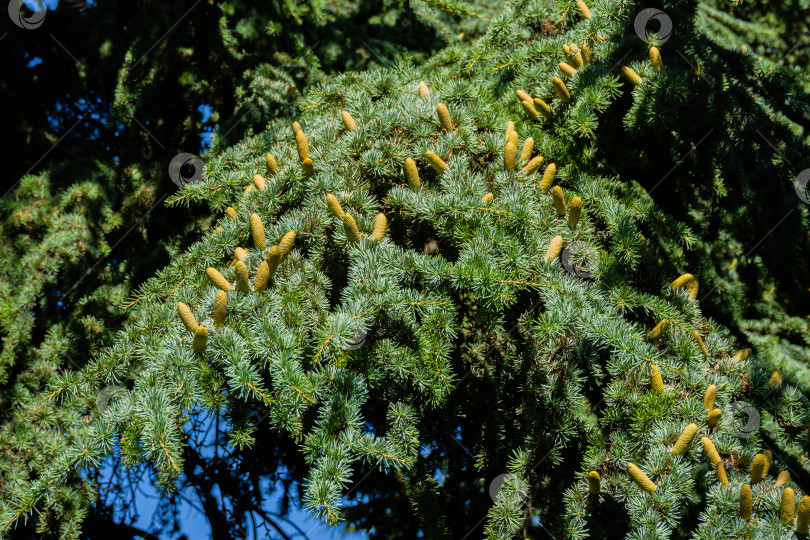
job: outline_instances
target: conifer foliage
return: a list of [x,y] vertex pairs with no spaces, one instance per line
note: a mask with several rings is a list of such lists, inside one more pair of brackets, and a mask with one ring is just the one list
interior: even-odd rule
[[[344,498],[349,492],[363,493],[365,471],[382,470],[392,513],[412,515],[417,528],[432,537],[553,537],[701,538],[787,536],[808,529],[808,381],[805,364],[782,357],[807,358],[810,335],[795,320],[801,292],[794,279],[807,266],[808,210],[793,191],[792,165],[806,163],[805,96],[788,68],[710,43],[714,35],[700,26],[696,0],[662,3],[675,28],[669,41],[649,44],[632,31],[636,10],[632,2],[510,2],[472,46],[453,45],[419,68],[404,60],[393,67],[343,75],[311,91],[296,123],[280,120],[207,162],[205,181],[187,186],[169,204],[206,203],[219,218],[216,226],[137,292],[125,330],[86,369],[61,376],[49,391],[54,397],[93,393],[114,380],[129,388],[113,405],[70,427],[70,444],[41,476],[21,485],[1,511],[6,528],[27,514],[75,468],[90,468],[117,447],[128,462],[148,461],[170,487],[184,468],[187,410],[226,409],[234,448],[249,446],[260,429],[295,442],[306,463],[303,500],[308,508],[331,524],[347,519],[387,537],[408,537],[408,529],[387,530],[385,517],[360,515]],[[735,214],[751,196],[764,198],[787,213],[788,231],[761,241],[779,242],[753,260],[734,286],[760,292],[766,282],[798,295],[794,301],[751,306],[741,294],[728,294],[720,237],[732,248],[758,246],[775,211],[760,206]],[[765,143],[753,146],[745,133],[760,129],[785,140],[784,161]],[[769,346],[746,351],[746,321]],[[790,350],[765,319],[792,327]],[[728,162],[743,152],[758,168]],[[770,93],[778,81],[789,98],[781,102]],[[791,269],[777,269],[786,253],[795,257]],[[259,173],[264,189],[250,189]],[[712,128],[716,139],[700,139]]]

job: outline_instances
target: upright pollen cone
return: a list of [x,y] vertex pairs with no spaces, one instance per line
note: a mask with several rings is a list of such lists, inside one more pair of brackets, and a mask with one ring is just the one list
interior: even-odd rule
[[345,126],[348,131],[354,131],[357,127],[356,123],[351,114],[347,111],[343,111],[342,116],[342,120]]
[[650,58],[655,71],[659,71],[662,67],[662,60],[660,50],[654,46],[650,48],[649,53]]
[[654,391],[659,394],[664,392],[664,385],[662,377],[659,370],[658,370],[657,366],[653,365],[651,367],[651,385]]
[[420,81],[418,88],[419,94],[423,101],[429,101],[430,97],[430,93],[429,89],[427,85],[424,81]]
[[435,152],[429,150],[425,152],[425,156],[428,162],[431,166],[437,173],[441,173],[445,169],[448,167],[448,164],[438,156]]
[[236,284],[236,288],[239,292],[246,293],[250,292],[248,269],[243,261],[237,261],[235,265]]
[[600,493],[601,487],[601,477],[597,471],[590,471],[588,475],[589,488],[589,492],[595,495]]
[[552,78],[552,84],[553,88],[562,102],[567,102],[570,100],[570,93],[567,87],[563,81],[557,77]]
[[338,200],[332,193],[326,195],[327,203],[327,207],[331,214],[336,217],[342,218],[344,212]]
[[563,241],[562,236],[556,235],[551,241],[548,247],[547,251],[545,255],[545,261],[547,264],[551,261],[556,259],[560,254],[562,249]]
[[387,219],[383,213],[378,213],[375,219],[375,223],[370,238],[375,241],[379,242],[384,238],[387,226]]
[[212,317],[215,325],[220,326],[224,325],[227,313],[227,293],[221,290],[216,293]]
[[295,238],[296,236],[295,231],[288,231],[282,238],[278,245],[279,249],[280,260],[283,261],[290,252],[294,244]]
[[688,451],[695,436],[698,428],[696,424],[690,423],[684,429],[672,449],[670,453],[674,455],[683,455]]
[[420,188],[421,184],[418,171],[416,164],[414,160],[410,158],[406,158],[404,167],[406,179],[410,189],[414,191]]
[[345,213],[343,217],[344,229],[347,239],[351,243],[355,244],[360,242],[361,238],[359,229],[353,217],[349,214]]
[[203,353],[206,349],[208,337],[208,330],[203,326],[199,326],[195,331],[192,345],[193,349],[196,353]]
[[631,477],[639,487],[644,491],[650,492],[654,491],[657,487],[653,481],[648,477],[644,473],[639,467],[632,463],[627,463],[627,470]]
[[177,307],[180,317],[185,326],[188,331],[194,332],[197,328],[199,326],[197,321],[189,307],[184,303],[178,301]]
[[441,127],[447,131],[451,131],[455,130],[455,126],[452,120],[448,109],[445,104],[439,103],[437,106],[437,113],[440,121]]
[[265,158],[266,162],[266,166],[268,173],[273,176],[277,176],[279,171],[277,163],[273,155],[268,153]]
[[233,290],[233,286],[224,277],[219,271],[212,267],[208,267],[206,270],[206,274],[210,282],[216,287],[222,290],[227,291]]
[[258,249],[263,250],[266,248],[266,240],[264,227],[261,218],[257,214],[252,213],[250,219],[251,232],[254,244]]

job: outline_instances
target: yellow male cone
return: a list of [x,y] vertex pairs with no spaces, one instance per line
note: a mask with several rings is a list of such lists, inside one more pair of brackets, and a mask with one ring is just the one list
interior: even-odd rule
[[541,114],[549,120],[552,116],[552,112],[550,106],[544,101],[539,98],[534,98],[533,102],[536,110]]
[[268,153],[265,158],[267,170],[270,175],[277,176],[278,174],[278,166],[274,156]]
[[278,245],[279,251],[280,261],[283,261],[291,251],[294,244],[295,238],[295,231],[288,231],[282,238]]
[[309,156],[302,161],[302,167],[304,171],[306,179],[310,177],[314,174],[314,162]]
[[783,381],[781,370],[777,369],[772,371],[769,381],[770,387],[780,387]]
[[378,213],[375,219],[375,223],[370,238],[375,241],[381,241],[385,235],[386,230],[387,226],[387,219],[383,213]]
[[452,120],[448,109],[445,104],[439,103],[437,106],[437,114],[440,121],[441,127],[447,131],[452,131],[456,128]]
[[601,487],[601,477],[597,471],[590,471],[588,475],[589,491],[590,493],[595,495],[600,493]]
[[517,89],[516,91],[516,95],[517,95],[520,101],[527,101],[531,102],[533,100],[532,96],[527,93],[521,89]]
[[353,217],[349,214],[345,213],[343,217],[344,229],[347,239],[351,243],[355,244],[360,242],[361,238],[359,229]]
[[801,499],[798,506],[798,516],[796,524],[797,532],[802,535],[807,535],[810,530],[810,496],[804,495]]
[[410,158],[406,158],[405,163],[405,173],[408,184],[411,190],[417,190],[421,185],[418,170],[416,164],[414,160]]
[[698,280],[691,274],[686,273],[682,275],[669,284],[672,290],[676,290],[680,288],[686,287],[688,295],[692,299],[696,298],[698,290]]
[[716,385],[712,384],[708,386],[705,394],[703,402],[704,406],[708,411],[714,408],[714,406],[717,394],[717,389]]
[[242,261],[237,261],[235,265],[236,285],[236,289],[240,292],[246,293],[250,292],[249,279],[248,271],[244,262]]
[[545,262],[548,263],[553,260],[557,258],[560,254],[562,247],[563,242],[562,237],[559,235],[553,238],[550,243],[545,256]]
[[357,127],[356,123],[351,114],[347,111],[342,111],[342,120],[345,126],[348,131],[354,131]]
[[208,333],[207,329],[203,326],[199,326],[195,331],[192,345],[193,349],[196,353],[203,353],[206,349],[208,337]]
[[642,78],[631,68],[627,66],[622,66],[621,71],[622,75],[635,86],[642,82]]
[[751,517],[753,504],[752,491],[748,484],[741,485],[740,496],[740,517],[747,522]]
[[659,71],[662,67],[662,60],[660,52],[657,47],[654,46],[650,48],[649,53],[650,58],[655,71]]
[[727,474],[724,466],[722,462],[720,462],[715,465],[715,469],[720,483],[725,486],[729,485]]
[[704,356],[708,355],[708,351],[702,338],[697,331],[690,331],[690,333],[697,344]]
[[552,162],[553,163],[549,163],[544,172],[543,176],[541,180],[540,187],[543,193],[546,193],[551,187],[553,183],[554,177],[556,173],[556,164]]
[[523,163],[527,161],[531,156],[533,151],[534,145],[534,139],[531,137],[527,137],[524,142],[520,155],[520,162]]
[[307,139],[305,135],[302,130],[298,130],[295,134],[297,149],[299,156],[300,161],[304,161],[309,157],[308,152],[308,144]]
[[560,186],[557,185],[553,187],[552,196],[553,203],[557,212],[559,216],[564,216],[566,213],[566,204],[564,194]]
[[430,93],[429,89],[427,85],[424,81],[420,81],[418,88],[419,94],[423,101],[429,101],[430,97]]
[[224,325],[227,313],[227,293],[221,290],[216,293],[212,317],[215,325],[220,326]]
[[761,481],[763,474],[766,462],[766,458],[763,454],[759,453],[754,458],[751,466],[750,475],[750,480],[751,484],[755,484]]
[[536,156],[529,161],[520,171],[530,174],[535,172],[540,167],[543,162],[543,156]]
[[273,277],[281,261],[281,257],[279,245],[276,246],[272,246],[269,251],[266,260],[268,264],[268,279]]
[[270,277],[270,271],[268,262],[266,260],[261,262],[257,270],[256,275],[254,281],[254,291],[260,293],[264,291],[266,287]]
[[570,93],[567,87],[563,81],[557,77],[552,78],[552,85],[554,90],[562,102],[567,102],[570,100]]
[[780,514],[783,525],[787,527],[792,527],[794,522],[796,506],[794,490],[789,487],[785,487],[782,493],[780,503]]
[[650,492],[654,491],[657,487],[654,482],[641,471],[641,469],[632,463],[627,463],[627,470],[631,477],[640,488],[644,491]]
[[586,19],[591,19],[591,13],[589,8],[586,3],[582,0],[577,0],[576,4],[583,17]]
[[178,301],[177,307],[180,317],[185,326],[188,331],[194,332],[197,328],[199,326],[197,321],[189,307],[184,303]]
[[740,362],[745,360],[750,356],[751,352],[752,352],[750,348],[744,348],[736,353],[731,359],[733,361],[740,361]]
[[668,319],[664,319],[657,324],[651,331],[649,335],[650,339],[656,340],[660,338],[666,334],[672,322]]
[[331,214],[336,217],[342,218],[344,212],[338,200],[335,196],[330,193],[326,195],[327,203],[327,207]]
[[521,102],[524,109],[527,114],[534,120],[539,118],[540,114],[534,106],[530,101],[525,100]]
[[233,290],[233,287],[224,277],[219,271],[212,267],[208,267],[206,270],[206,274],[210,282],[216,287],[222,290],[227,291]]
[[253,181],[255,188],[261,191],[266,190],[266,182],[265,178],[261,175],[259,174],[255,174],[253,178]]
[[435,152],[429,150],[425,152],[425,156],[428,162],[431,166],[437,173],[441,173],[445,169],[448,167],[448,164],[438,156]]
[[781,471],[778,475],[775,482],[775,486],[780,486],[785,484],[790,481],[790,475],[788,471]]
[[765,465],[763,469],[763,477],[767,476],[773,459],[772,452],[767,449],[761,453],[765,458]]
[[653,365],[651,367],[651,386],[656,393],[664,393],[664,385],[662,377],[659,370],[658,370],[657,366]]
[[504,150],[504,166],[507,171],[514,171],[515,167],[515,163],[517,152],[517,148],[515,144],[511,140],[506,143]]
[[677,440],[670,453],[674,455],[683,455],[688,451],[695,436],[698,428],[696,424],[691,423],[686,426]]
[[701,444],[702,442],[704,452],[712,465],[715,466],[722,461],[722,460],[713,442],[709,438],[705,436],[701,438]]
[[582,201],[578,195],[572,198],[569,208],[568,223],[569,228],[576,228],[578,224],[580,217],[581,213]]
[[260,217],[254,213],[250,217],[250,223],[252,236],[254,244],[258,249],[263,250],[266,248],[266,240],[264,227]]
[[563,74],[568,77],[572,77],[576,74],[577,70],[572,66],[564,62],[560,62],[558,65]]
[[714,408],[708,413],[707,418],[707,423],[708,427],[713,429],[719,421],[722,415],[722,410],[718,408]]

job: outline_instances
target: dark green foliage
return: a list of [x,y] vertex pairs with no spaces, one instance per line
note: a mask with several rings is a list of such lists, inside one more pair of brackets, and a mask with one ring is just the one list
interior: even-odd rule
[[[170,488],[182,473],[194,473],[194,431],[183,431],[190,411],[216,409],[227,419],[230,444],[249,459],[261,448],[266,464],[284,464],[304,479],[303,502],[330,523],[344,520],[381,538],[446,537],[552,537],[708,538],[794,534],[780,522],[774,475],[788,467],[796,494],[809,493],[807,367],[810,339],[806,321],[810,244],[808,208],[795,194],[792,180],[807,163],[807,68],[781,66],[716,43],[717,31],[702,28],[699,3],[688,0],[661,5],[674,22],[673,37],[660,46],[664,68],[654,71],[644,42],[632,31],[636,6],[624,1],[593,4],[593,19],[583,21],[573,3],[510,2],[490,23],[486,35],[471,44],[454,44],[419,67],[406,59],[384,69],[345,73],[310,90],[299,117],[315,167],[311,177],[302,168],[289,118],[272,121],[266,130],[216,154],[208,163],[205,180],[169,198],[172,205],[206,204],[218,223],[138,290],[127,323],[114,342],[84,368],[55,378],[49,391],[78,400],[117,380],[129,389],[114,406],[70,427],[70,442],[38,479],[10,487],[13,503],[2,507],[3,524],[32,512],[41,496],[78,468],[91,468],[117,446],[125,463],[149,463]],[[175,306],[183,301],[208,328],[216,291],[204,274],[210,265],[234,281],[234,248],[250,244],[249,214],[256,212],[266,226],[267,250],[252,250],[244,261],[251,275],[287,232],[297,232],[293,249],[263,293],[229,291],[226,324],[209,337],[205,353],[196,355]],[[579,226],[571,229],[539,185],[541,174],[505,171],[503,156],[509,119],[521,138],[534,137],[536,152],[557,165],[555,184],[584,201]],[[566,83],[572,98],[563,104],[551,89],[564,44],[588,42],[593,60]],[[589,278],[542,257],[557,234],[567,243],[585,242],[600,258],[588,260]],[[754,456],[769,447],[774,455],[770,476],[754,486],[754,516],[748,526],[739,516],[739,494]],[[330,192],[357,222],[362,238],[353,243],[325,203]],[[518,88],[551,104],[552,118],[530,120],[514,93]],[[730,486],[721,486],[698,441],[710,436],[726,465]],[[281,169],[263,191],[243,192],[273,153]],[[703,401],[708,384],[717,385],[721,422],[709,431]],[[696,301],[667,285],[686,271],[701,281]],[[689,423],[699,426],[694,441],[682,456],[669,451]],[[380,243],[367,238],[379,211],[388,216],[388,234]],[[643,492],[626,471],[632,461],[657,487]],[[422,187],[407,187],[404,159],[416,160]],[[446,103],[457,129],[439,129],[437,102]],[[587,474],[594,469],[601,475],[601,494],[589,495]],[[749,427],[738,402],[750,403],[762,420]],[[636,87],[619,76],[623,64],[643,77]],[[651,390],[651,365],[663,375],[664,392]],[[424,156],[434,151],[449,167],[437,173]],[[664,319],[672,322],[660,339],[650,340],[649,331]],[[341,121],[341,111],[349,110],[359,127],[349,133]],[[749,344],[755,352],[739,362],[730,355]],[[768,385],[775,368],[782,369],[782,386]],[[417,92],[421,79],[431,87],[427,102]],[[691,335],[699,331],[709,352],[705,356]],[[241,476],[222,471],[221,486]],[[504,485],[492,499],[491,485],[497,477]],[[227,205],[236,208],[236,221],[224,216]],[[784,142],[776,152],[762,137]],[[371,502],[346,504],[367,494]]]

